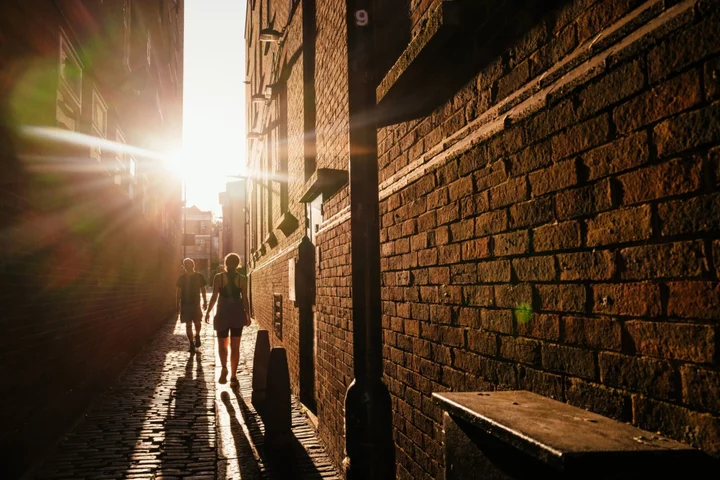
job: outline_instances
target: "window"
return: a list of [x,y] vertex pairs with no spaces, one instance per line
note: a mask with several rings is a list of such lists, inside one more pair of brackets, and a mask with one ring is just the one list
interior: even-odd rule
[[268,148],[269,136],[266,136],[266,148],[264,154],[264,181],[262,187],[265,203],[265,211],[263,217],[264,224],[263,235],[266,235],[272,232],[273,228],[272,216],[273,212],[273,197],[271,193],[272,183],[272,177],[270,153]]
[[124,29],[123,50],[123,62],[128,69],[130,66],[131,40],[131,0],[124,0],[123,5],[123,25]]
[[255,182],[256,194],[256,228],[255,237],[256,249],[259,249],[262,243],[261,235],[263,234],[263,226],[262,219],[264,212],[263,204],[262,199],[262,192],[261,181],[259,180]]
[[93,134],[106,139],[107,133],[107,106],[98,91],[94,88],[93,92],[92,105],[92,122]]
[[83,70],[78,56],[74,49],[65,35],[61,32],[60,41],[60,45],[59,74],[61,82],[66,86],[69,92],[77,103],[80,104],[82,99],[82,78]]
[[278,176],[280,184],[280,196],[279,203],[281,216],[289,210],[288,173],[288,138],[287,127],[288,123],[287,104],[287,88],[285,84],[281,84],[278,93],[278,114],[279,120],[278,125]]
[[147,38],[146,55],[147,65],[150,66],[151,64],[152,44],[151,35],[150,31],[148,31]]
[[75,131],[78,125],[81,113],[82,99],[82,89],[83,69],[78,56],[65,33],[61,31],[59,37],[58,64],[58,82],[56,102],[56,121],[59,126],[68,130]]
[[[97,89],[93,89],[91,112],[91,132],[95,137],[106,138],[107,136],[107,106]],[[95,159],[98,163],[102,161],[102,150],[100,146],[96,145],[92,145],[90,148],[90,157]]]
[[308,226],[308,230],[307,235],[313,244],[316,244],[316,237],[319,227],[323,220],[323,211],[322,207],[323,199],[321,194],[311,202],[307,204]]
[[[114,176],[114,184],[121,186],[123,183],[123,175],[124,177],[127,161],[127,155],[123,148],[122,150],[121,150],[116,153],[114,171],[112,172]],[[120,129],[116,129],[116,142],[122,144],[126,144],[125,138]]]
[[201,221],[200,224],[200,230],[201,232],[205,232],[207,227],[207,225],[205,221]]
[[274,117],[270,122],[275,126],[268,133],[267,138],[268,142],[267,149],[269,159],[271,176],[270,182],[272,211],[271,209],[272,227],[277,226],[278,222],[289,209],[287,165],[287,107],[286,88],[284,84],[277,84],[272,88],[276,93],[273,104],[274,110]]

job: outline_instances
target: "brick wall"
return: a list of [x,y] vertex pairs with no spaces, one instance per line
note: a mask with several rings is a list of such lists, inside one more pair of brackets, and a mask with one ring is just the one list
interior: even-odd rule
[[[23,190],[3,189],[3,193],[16,199],[14,205],[2,204],[6,228],[3,237],[3,258],[0,264],[3,313],[0,322],[4,333],[0,342],[4,357],[0,370],[3,381],[2,393],[5,407],[2,412],[3,434],[0,440],[4,453],[3,473],[11,478],[30,466],[79,416],[94,396],[110,384],[143,344],[174,310],[174,285],[180,257],[176,249],[168,249],[166,242],[135,206],[111,182],[101,195],[105,202],[96,202],[97,187],[86,195],[72,195],[73,204],[49,208],[46,202],[41,209],[24,199]],[[51,191],[90,190],[87,183],[77,184],[65,179],[53,188],[44,183],[44,200],[59,199]],[[25,186],[36,191],[41,186],[31,180]]]
[[321,253],[317,283],[317,339],[318,357],[317,361],[318,415],[322,423],[319,430],[321,437],[327,446],[331,457],[337,465],[341,464],[344,453],[344,407],[346,391],[353,379],[352,312],[350,251],[350,222],[347,218],[337,225],[328,227],[320,233],[318,243]]
[[442,474],[441,413],[430,401],[430,392],[451,390],[526,389],[682,440],[720,457],[719,355],[717,324],[720,313],[717,254],[720,229],[718,150],[720,139],[718,74],[720,15],[716,2],[680,2],[574,1],[549,14],[431,116],[380,130],[382,272],[386,379],[393,397],[399,475],[403,478],[436,478]]
[[[170,145],[180,132],[182,79],[177,77],[182,62],[158,62],[159,56],[181,48],[182,40],[169,31],[182,23],[182,11],[154,8],[147,26],[159,40],[153,42],[151,75],[142,96],[153,90],[151,108],[133,92],[117,90],[117,81],[129,73],[122,64],[123,35],[121,2],[98,4],[38,2],[4,2],[0,16],[0,130],[0,293],[3,360],[0,364],[3,397],[0,478],[15,478],[34,464],[81,415],[93,398],[106,389],[156,330],[175,310],[175,281],[179,272],[179,185],[165,179],[161,181],[153,159],[138,158],[134,175],[128,171],[129,156],[125,156],[125,174],[116,173],[118,154],[110,149],[91,150],[87,145],[30,138],[19,130],[24,127],[48,127],[44,132],[104,135],[112,142],[119,128],[130,145],[147,149]],[[72,119],[60,118],[60,97],[69,91],[59,81],[60,43],[83,59],[81,80],[70,78],[79,93]],[[99,119],[92,115],[107,102],[107,109]],[[136,186],[134,201],[130,199],[130,184]],[[159,106],[163,108],[164,120],[159,126]],[[93,95],[106,99],[93,105]],[[133,38],[148,32],[135,29]],[[142,6],[134,17],[142,20]],[[147,186],[147,198],[142,198],[143,186]],[[91,122],[106,123],[106,130]],[[99,34],[90,30],[108,27]]]
[[[441,412],[430,401],[432,391],[459,390],[526,389],[686,441],[716,456],[720,454],[720,404],[716,393],[720,376],[717,335],[720,232],[718,101],[719,16],[716,1],[575,0],[531,19],[530,26],[496,58],[491,58],[455,95],[428,116],[379,129],[381,252],[385,378],[392,395],[399,478],[441,478],[443,471]],[[323,202],[324,220],[317,235],[317,385],[319,434],[338,465],[344,450],[344,395],[352,376],[349,193],[347,186]],[[347,67],[343,1],[317,2],[315,76],[318,168],[347,168]],[[257,319],[270,330],[271,291],[286,291],[287,259],[293,257],[306,215],[298,197],[305,191],[302,144],[291,139],[303,131],[297,122],[289,139],[290,204],[302,227],[258,257],[253,276],[253,301]],[[391,53],[418,32],[432,2],[411,1],[400,31],[381,31]],[[297,389],[297,313],[284,302],[283,344],[288,348],[294,393]],[[288,77],[289,125],[302,119],[302,80],[294,69]],[[296,45],[300,33],[288,28],[287,44]],[[381,55],[382,67],[394,63]]]
[[[255,36],[248,48],[248,59],[254,58],[257,47],[257,31],[267,25],[266,18],[275,19],[274,27],[285,32],[283,44],[259,48],[260,64],[248,62],[252,88],[260,91],[263,85],[284,81],[287,93],[287,141],[289,210],[298,221],[298,227],[288,234],[274,228],[276,244],[264,243],[264,252],[258,248],[251,270],[253,311],[258,324],[272,332],[272,295],[277,292],[283,296],[283,324],[282,339],[271,333],[271,345],[283,345],[287,350],[293,395],[300,396],[300,379],[299,310],[288,298],[288,260],[297,260],[299,242],[306,233],[306,205],[298,202],[310,186],[305,177],[305,157],[315,155],[316,167],[347,170],[349,150],[347,143],[348,114],[347,95],[347,67],[345,41],[345,3],[339,0],[316,2],[315,22],[316,26],[315,79],[303,78],[303,7],[298,3],[292,11],[283,2],[273,2],[271,12],[259,12],[262,2],[258,2],[249,19]],[[350,318],[349,224],[347,220],[348,192],[347,186],[323,201],[323,222],[316,241],[320,257],[316,269],[316,337],[317,345],[315,383],[320,437],[327,447],[337,465],[342,461],[344,449],[344,396],[352,377]],[[308,140],[305,133],[305,109],[306,82],[312,82],[316,93],[315,113],[316,123],[314,142]],[[275,99],[266,105],[267,114],[258,120],[262,127],[278,121]],[[251,147],[249,166],[261,171],[264,160],[262,147]],[[261,212],[257,209],[251,221],[256,221]],[[257,184],[253,188],[265,188]]]

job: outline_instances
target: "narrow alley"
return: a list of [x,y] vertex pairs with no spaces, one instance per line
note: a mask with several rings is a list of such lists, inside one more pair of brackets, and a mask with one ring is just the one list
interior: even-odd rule
[[720,469],[720,0],[0,0],[0,480],[142,479],[249,480],[374,480],[557,479],[570,480],[703,479]]
[[39,479],[196,479],[256,480],[289,478],[315,480],[340,478],[324,451],[306,417],[297,403],[293,403],[292,432],[294,437],[292,469],[266,461],[263,450],[263,423],[249,399],[252,392],[252,363],[257,325],[245,328],[241,345],[240,386],[237,390],[217,383],[218,369],[212,328],[203,328],[201,347],[195,353],[189,352],[183,324],[172,319],[167,322],[109,390],[92,405],[74,428],[60,442],[53,453],[33,475]]

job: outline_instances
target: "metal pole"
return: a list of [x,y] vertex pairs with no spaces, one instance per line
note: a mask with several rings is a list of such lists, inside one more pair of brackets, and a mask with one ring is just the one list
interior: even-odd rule
[[374,21],[372,0],[347,0],[348,81],[350,161],[351,242],[353,331],[353,361],[355,378],[347,390],[345,402],[346,452],[345,466],[347,479],[395,479],[395,450],[392,432],[392,412],[390,396],[387,388],[382,381],[382,341],[380,279],[379,216],[377,155],[377,133],[374,115],[376,79],[374,73]]

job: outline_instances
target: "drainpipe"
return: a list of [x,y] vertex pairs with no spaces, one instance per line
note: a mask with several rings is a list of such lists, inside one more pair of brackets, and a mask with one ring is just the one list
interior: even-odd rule
[[351,218],[351,239],[354,379],[346,392],[345,405],[346,457],[343,463],[348,480],[395,479],[395,450],[392,432],[392,410],[389,392],[382,380],[382,342],[380,278],[379,217],[377,154],[377,130],[374,116],[376,79],[374,73],[374,35],[373,0],[347,0],[348,77],[350,162],[349,171]]

